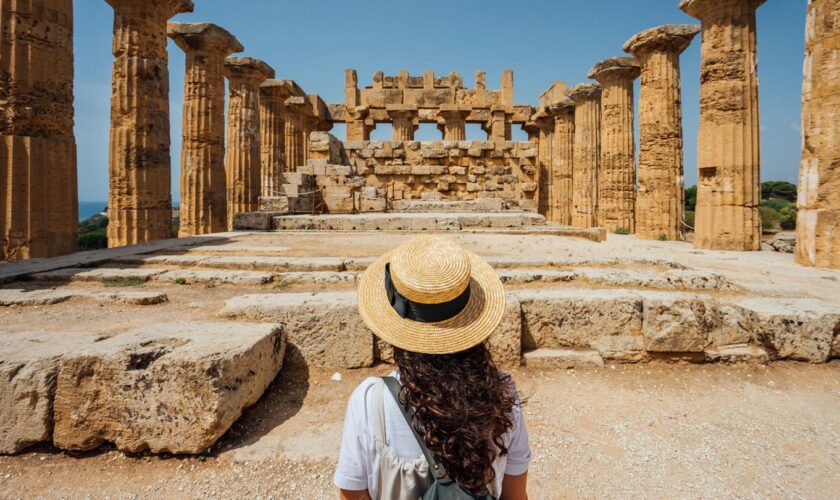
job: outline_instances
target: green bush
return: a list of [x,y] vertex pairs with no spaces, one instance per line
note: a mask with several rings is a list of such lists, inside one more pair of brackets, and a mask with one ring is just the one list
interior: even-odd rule
[[176,217],[172,219],[171,236],[173,238],[178,238],[179,234],[180,222],[180,218]]
[[786,207],[792,204],[792,202],[785,199],[777,198],[773,198],[761,202],[760,206],[765,206],[773,209],[778,212],[779,212]]
[[108,241],[106,228],[102,227],[91,231],[80,234],[77,239],[78,249],[81,251],[86,251],[107,248]]
[[630,230],[627,228],[622,227],[614,230],[614,233],[620,235],[626,235],[630,234]]
[[779,213],[780,217],[779,223],[781,228],[785,230],[792,230],[796,228],[796,223],[797,213],[795,205],[791,204],[781,209]]
[[775,198],[784,199],[792,202],[796,201],[797,190],[795,185],[786,181],[767,181],[762,183],[761,184],[761,198],[766,199]]
[[697,186],[695,185],[685,189],[685,196],[684,205],[686,211],[692,211],[692,212],[696,210]]
[[764,230],[772,229],[776,227],[780,220],[780,216],[778,212],[772,208],[765,206],[760,206],[759,209],[761,220],[762,226]]
[[688,226],[693,229],[695,226],[695,211],[691,210],[687,210],[684,212],[685,224],[687,226]]

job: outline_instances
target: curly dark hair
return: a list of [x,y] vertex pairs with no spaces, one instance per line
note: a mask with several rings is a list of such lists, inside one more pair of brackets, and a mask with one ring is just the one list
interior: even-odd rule
[[512,426],[513,406],[519,404],[508,375],[501,373],[496,367],[488,350],[483,343],[465,351],[444,355],[433,355],[411,352],[394,347],[394,359],[398,366],[401,384],[400,398],[416,411],[412,423],[418,430],[426,446],[441,462],[450,477],[460,486],[474,495],[482,494],[486,486],[492,483],[496,476],[492,465],[496,458],[508,454],[502,437]]

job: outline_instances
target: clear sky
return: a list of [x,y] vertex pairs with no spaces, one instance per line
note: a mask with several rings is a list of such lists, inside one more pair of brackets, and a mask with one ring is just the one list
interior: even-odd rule
[[[377,69],[393,75],[404,69],[416,76],[429,69],[442,76],[458,70],[468,87],[473,87],[475,71],[487,71],[487,88],[498,88],[502,69],[514,70],[515,103],[536,104],[540,93],[554,81],[565,80],[569,85],[587,81],[586,72],[600,59],[624,54],[620,47],[635,33],[661,24],[697,22],[677,9],[679,0],[539,0],[514,2],[501,0],[356,0],[195,0],[196,12],[177,16],[174,20],[189,22],[213,22],[227,29],[243,43],[246,55],[263,59],[276,69],[278,78],[295,80],[309,93],[317,93],[328,103],[343,102],[344,68],[357,68],[360,86],[368,85]],[[758,10],[758,43],[762,161],[762,179],[796,181],[800,151],[800,113],[806,0],[770,0]],[[108,147],[113,10],[102,0],[75,0],[76,123],[80,200],[98,201],[108,199]],[[686,185],[696,183],[700,36],[681,57]],[[170,65],[173,198],[177,203],[181,132],[184,53],[169,41]],[[419,130],[417,139],[430,140],[440,137],[432,124]],[[344,140],[344,126],[332,129],[336,136]],[[514,140],[525,140],[524,132],[515,129]],[[481,139],[471,127],[467,139]],[[380,130],[373,138],[387,139]]]

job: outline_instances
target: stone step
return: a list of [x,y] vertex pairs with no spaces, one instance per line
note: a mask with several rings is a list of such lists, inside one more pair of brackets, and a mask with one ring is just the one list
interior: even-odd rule
[[166,271],[163,269],[140,268],[65,268],[36,274],[31,277],[40,280],[60,281],[64,280],[71,281],[80,281],[103,282],[129,280],[135,280],[141,282],[147,281],[153,277]]
[[567,349],[542,348],[523,353],[523,364],[529,368],[542,369],[564,369],[587,368],[603,368],[604,365],[602,356],[597,351],[589,349]]
[[[738,350],[726,351],[731,346],[764,348],[770,358],[825,362],[833,352],[836,332],[840,332],[840,308],[815,299],[770,299],[721,296],[717,297],[687,292],[616,289],[563,288],[559,289],[527,289],[508,293],[510,325],[501,335],[521,336],[521,345],[526,349],[587,349],[596,351],[603,359],[618,362],[635,362],[664,357],[705,358],[724,360],[737,354]],[[221,315],[225,317],[276,321],[287,325],[290,343],[298,345],[305,359],[317,366],[340,368],[367,364],[370,335],[362,324],[355,306],[355,291],[289,294],[282,293],[245,295],[229,299]],[[348,353],[354,353],[352,362],[348,362]],[[723,350],[724,355],[715,355],[716,351]]]
[[35,306],[56,304],[74,298],[83,298],[105,303],[112,303],[138,305],[153,305],[163,303],[169,299],[165,293],[138,291],[98,291],[79,289],[68,287],[61,287],[53,289],[41,289],[29,291],[21,289],[6,289],[0,290],[0,306]]
[[573,270],[533,269],[504,269],[497,271],[502,283],[511,284],[524,284],[536,282],[548,283],[567,282],[587,282],[593,284],[615,287],[637,287],[654,289],[695,290],[719,290],[732,291],[737,288],[720,275],[712,272],[674,269],[661,272],[641,269],[628,270],[614,269],[584,268],[577,268]]
[[239,417],[244,409],[255,403],[282,367],[285,349],[285,335],[278,325],[216,322],[157,324],[139,328],[81,348],[61,358],[54,398],[54,445],[65,450],[91,450],[108,441],[124,452],[203,453],[216,442]]
[[274,254],[287,252],[291,248],[284,246],[270,246],[248,245],[203,245],[189,248],[188,251],[191,253],[209,253],[211,254],[220,253],[224,254],[229,253],[264,254]]
[[480,198],[471,200],[430,200],[414,199],[392,200],[389,202],[390,208],[393,212],[433,212],[437,213],[456,212],[473,212],[488,213],[497,212],[520,213],[525,211],[516,204],[507,201],[500,198]]
[[516,213],[491,213],[487,214],[469,213],[418,213],[384,213],[308,215],[300,215],[278,216],[273,218],[273,229],[278,230],[341,230],[345,231],[364,230],[379,231],[383,230],[400,231],[449,231],[473,228],[520,228],[526,226],[540,226],[546,223],[542,215],[528,212]]

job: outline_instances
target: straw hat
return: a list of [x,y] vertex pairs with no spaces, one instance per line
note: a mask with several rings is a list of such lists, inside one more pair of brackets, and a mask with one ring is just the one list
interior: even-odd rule
[[358,286],[358,302],[360,315],[366,324],[378,337],[392,345],[408,351],[430,354],[445,354],[463,351],[485,341],[500,323],[505,307],[505,293],[496,272],[480,257],[441,237],[429,235],[412,239],[383,255],[367,268]]

